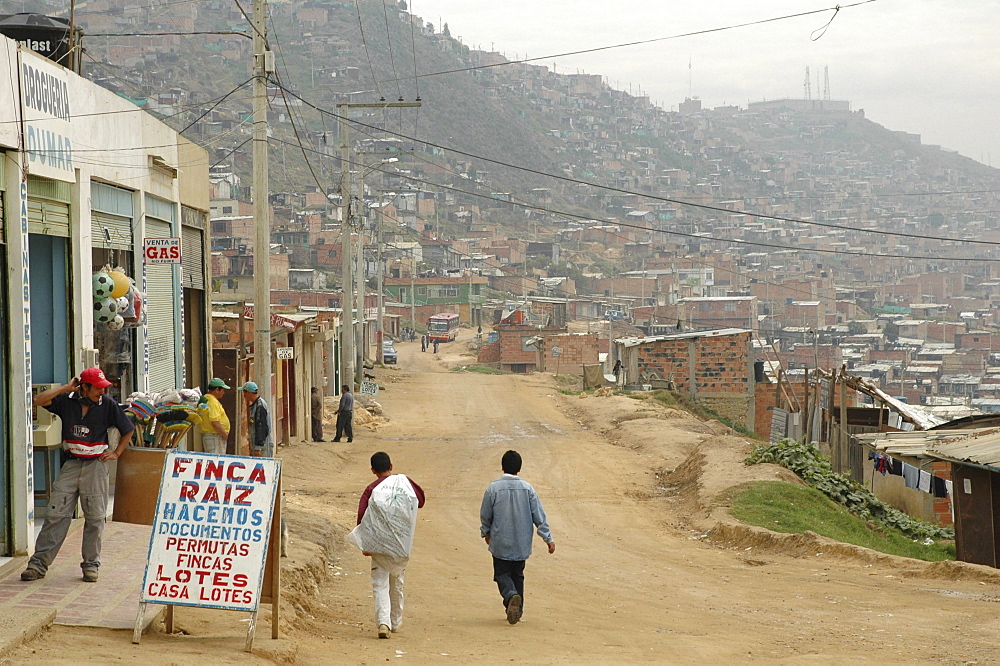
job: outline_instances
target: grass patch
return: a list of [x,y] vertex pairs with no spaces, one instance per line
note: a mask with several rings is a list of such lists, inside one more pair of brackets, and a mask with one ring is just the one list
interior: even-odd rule
[[451,372],[469,372],[493,375],[512,374],[511,373],[491,367],[482,365],[474,365],[460,366],[455,366],[451,368]]
[[816,489],[782,482],[771,481],[749,483],[737,489],[732,497],[730,513],[742,522],[785,533],[803,533],[806,529],[835,540],[869,548],[880,552],[928,561],[955,560],[955,548],[953,544],[936,542],[929,546],[909,538],[896,529],[877,525],[855,516],[842,506],[829,499]]

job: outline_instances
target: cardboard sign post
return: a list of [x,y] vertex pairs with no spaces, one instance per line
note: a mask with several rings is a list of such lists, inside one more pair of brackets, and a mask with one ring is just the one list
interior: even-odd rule
[[273,546],[280,531],[274,523],[280,513],[275,510],[276,498],[280,498],[280,461],[272,458],[258,458],[172,450],[166,456],[149,549],[133,643],[139,643],[145,606],[150,603],[247,611],[251,613],[246,644],[246,651],[251,650],[258,606],[262,600],[272,603],[272,635],[277,632],[277,590],[262,591],[266,562],[272,566],[271,585],[277,580],[278,554]]

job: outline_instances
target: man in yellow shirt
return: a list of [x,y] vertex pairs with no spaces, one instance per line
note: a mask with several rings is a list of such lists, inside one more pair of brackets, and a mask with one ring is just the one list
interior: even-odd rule
[[230,421],[220,401],[226,390],[231,389],[221,378],[214,378],[209,382],[208,389],[204,396],[207,408],[202,411],[203,448],[206,453],[217,454],[225,454],[230,428]]

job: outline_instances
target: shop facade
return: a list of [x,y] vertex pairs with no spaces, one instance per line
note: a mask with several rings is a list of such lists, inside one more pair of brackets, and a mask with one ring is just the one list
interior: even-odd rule
[[[205,383],[210,373],[207,252],[208,154],[130,102],[1,36],[6,48],[0,51],[0,84],[8,88],[0,100],[0,192],[3,214],[0,218],[0,258],[4,314],[0,319],[0,437],[4,438],[0,466],[0,557],[26,553],[31,547],[36,506],[53,474],[44,449],[58,447],[59,431],[31,407],[32,393],[68,381],[86,367],[99,365],[114,384],[108,392],[119,401],[134,391],[156,391]],[[93,276],[105,269],[120,269],[139,293],[125,324],[107,325],[95,307]],[[181,263],[148,263],[144,249],[151,238],[179,239]]]

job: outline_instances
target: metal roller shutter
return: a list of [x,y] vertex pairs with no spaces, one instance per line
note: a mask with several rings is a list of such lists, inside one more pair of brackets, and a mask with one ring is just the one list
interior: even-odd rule
[[134,247],[133,230],[133,191],[97,182],[91,184],[92,234],[92,247],[132,251]]
[[203,233],[200,229],[184,226],[182,230],[182,287],[200,290],[205,290]]
[[71,194],[70,184],[29,176],[27,178],[29,229],[29,233],[35,233],[53,236],[70,237],[70,209],[69,205]]
[[[180,297],[174,286],[174,265],[146,265],[146,307],[149,362],[149,391],[157,392],[176,387],[176,340],[175,301]],[[146,223],[146,236],[152,238],[168,238],[172,236],[170,223],[147,218]]]

